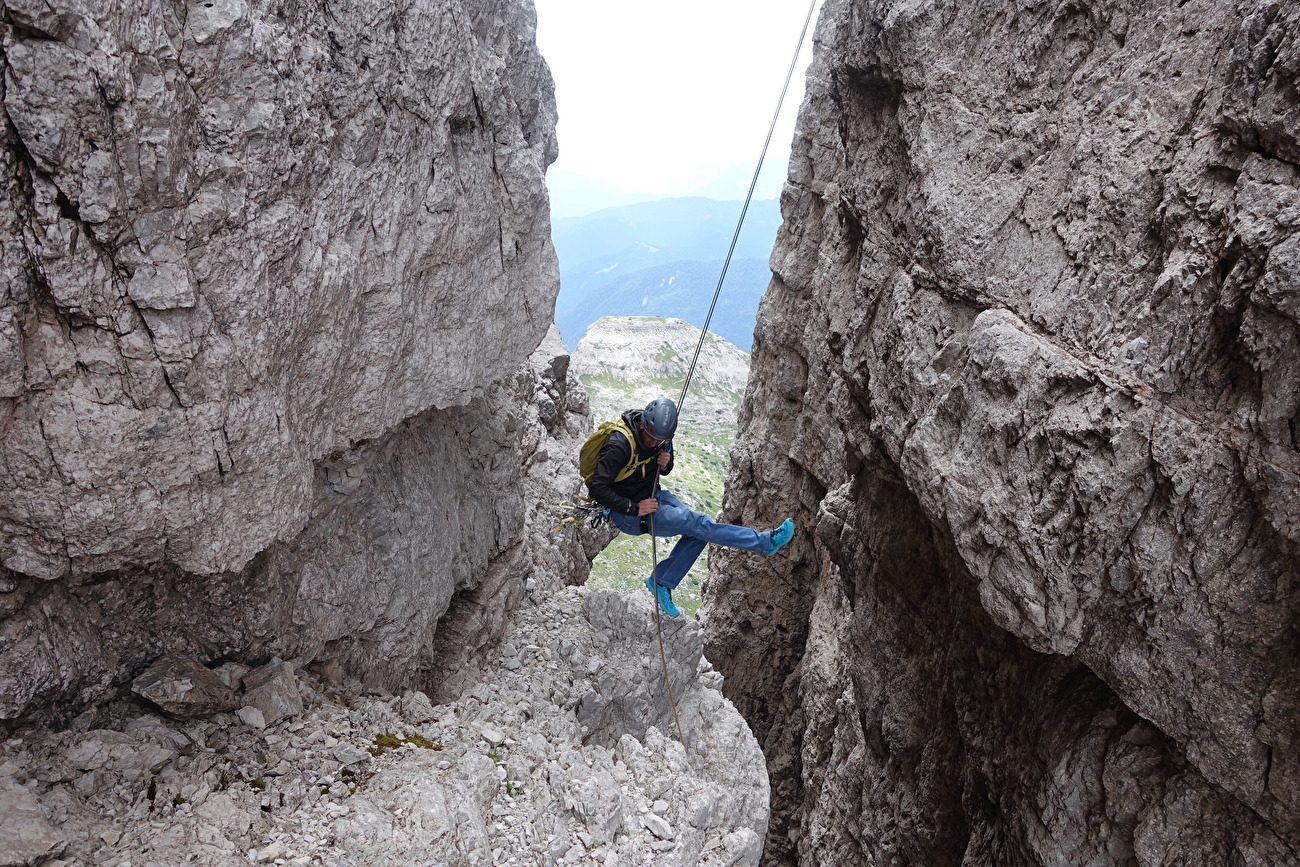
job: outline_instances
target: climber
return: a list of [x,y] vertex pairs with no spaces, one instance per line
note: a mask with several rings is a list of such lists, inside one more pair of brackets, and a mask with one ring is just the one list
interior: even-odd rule
[[788,518],[773,530],[761,532],[746,527],[719,523],[683,505],[671,492],[658,487],[658,476],[670,474],[674,463],[672,441],[678,422],[677,407],[671,399],[657,398],[641,410],[626,410],[618,422],[607,423],[587,442],[595,444],[600,436],[606,436],[590,473],[584,465],[584,475],[591,497],[609,510],[609,518],[623,532],[634,536],[652,531],[659,537],[681,536],[669,555],[658,564],[655,576],[645,578],[645,586],[654,594],[662,611],[675,618],[679,613],[670,592],[677,587],[708,543],[740,548],[772,557],[794,536],[794,522]]

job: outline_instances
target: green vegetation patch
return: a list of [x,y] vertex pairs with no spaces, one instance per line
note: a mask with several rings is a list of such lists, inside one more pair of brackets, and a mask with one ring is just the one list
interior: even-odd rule
[[665,363],[677,361],[682,361],[681,357],[678,353],[672,346],[665,344],[658,349],[653,359],[659,363]]
[[436,743],[417,733],[411,733],[404,737],[400,737],[393,733],[387,731],[375,735],[374,741],[375,745],[367,750],[374,757],[380,757],[386,750],[399,748],[408,744],[419,748],[440,751],[444,749],[443,745]]

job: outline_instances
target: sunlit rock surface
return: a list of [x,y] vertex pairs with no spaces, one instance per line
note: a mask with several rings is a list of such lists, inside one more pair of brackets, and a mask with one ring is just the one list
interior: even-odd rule
[[489,597],[502,606],[520,592],[502,578],[519,559],[564,575],[581,555],[527,529],[533,500],[553,501],[551,479],[568,493],[570,439],[585,429],[585,397],[569,388],[566,357],[557,338],[528,360],[548,331],[557,284],[542,172],[555,155],[552,81],[535,48],[533,6],[520,0],[425,0],[411,4],[240,2],[6,2],[3,21],[3,222],[0,226],[0,508],[0,720],[81,703],[168,651],[262,662],[274,654],[335,659],[371,681],[397,685],[436,665],[429,638],[455,596],[466,618]]
[[766,864],[1300,864],[1300,402],[1300,9],[1290,3],[1057,4],[827,1],[783,203],[786,221],[772,259],[776,277],[761,309],[725,517],[759,525],[792,511],[801,530],[788,554],[758,571],[721,551],[706,596],[710,657],[728,677],[728,691],[764,744],[775,793]]

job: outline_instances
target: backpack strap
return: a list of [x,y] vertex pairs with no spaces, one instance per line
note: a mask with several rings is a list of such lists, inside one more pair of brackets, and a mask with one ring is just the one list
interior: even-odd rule
[[647,467],[654,459],[653,453],[646,457],[639,459],[639,452],[637,439],[634,433],[626,422],[620,418],[616,424],[616,430],[623,434],[628,441],[631,450],[628,462],[615,476],[614,482],[622,482],[631,477],[639,470],[642,478],[646,475]]

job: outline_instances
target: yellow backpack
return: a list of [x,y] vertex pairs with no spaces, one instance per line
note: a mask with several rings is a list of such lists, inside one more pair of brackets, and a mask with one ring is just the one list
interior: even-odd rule
[[607,421],[598,426],[582,445],[580,453],[580,471],[584,484],[589,485],[597,467],[600,453],[612,432],[618,431],[626,437],[631,447],[631,452],[628,462],[616,475],[614,481],[621,482],[633,475],[639,468],[645,476],[645,466],[655,459],[653,454],[639,461],[635,435],[624,419],[620,418],[614,421]]

